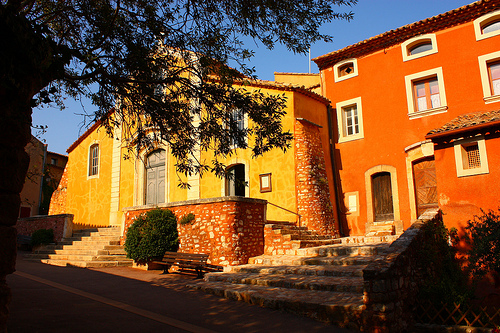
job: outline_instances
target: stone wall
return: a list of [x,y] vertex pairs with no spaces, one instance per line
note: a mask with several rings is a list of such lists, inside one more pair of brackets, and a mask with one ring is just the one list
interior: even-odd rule
[[365,324],[369,331],[378,332],[401,332],[408,331],[413,324],[412,310],[415,298],[419,290],[419,285],[422,280],[422,270],[428,268],[420,266],[419,254],[424,245],[428,242],[435,242],[435,238],[431,239],[425,238],[422,228],[425,223],[434,223],[442,221],[440,213],[434,211],[431,215],[427,215],[426,220],[416,222],[391,244],[389,252],[385,260],[370,263],[363,271],[364,281],[364,301],[366,308]]
[[53,229],[54,233],[54,238],[56,242],[61,241],[63,237],[71,237],[73,230],[73,215],[69,214],[61,214],[59,215],[35,216],[36,217],[23,218],[18,220],[16,225],[17,233],[18,235],[31,236],[34,231],[41,229]]
[[[195,220],[191,223],[183,225],[178,224],[178,228],[180,244],[179,252],[194,253],[206,253],[210,255],[209,262],[213,264],[228,266],[246,264],[251,257],[263,254],[264,248],[264,227],[266,216],[266,200],[237,197],[222,197],[220,198],[193,200],[159,205],[159,208],[170,209],[176,216],[178,221],[185,215],[191,213],[195,214]],[[137,216],[153,208],[141,206],[143,207],[133,207],[125,209],[125,235],[128,228]]]
[[50,202],[49,211],[49,215],[53,215],[62,214],[66,213],[66,200],[67,196],[68,176],[68,165],[66,165],[61,179],[57,188],[53,193]]
[[327,235],[338,236],[338,231],[336,231],[333,208],[330,199],[330,195],[323,148],[319,131],[319,126],[305,121],[298,121],[295,124],[295,131],[294,135],[295,139],[296,155],[295,154],[296,167],[297,209],[301,217],[301,226],[307,226],[310,230],[314,230],[323,235]]

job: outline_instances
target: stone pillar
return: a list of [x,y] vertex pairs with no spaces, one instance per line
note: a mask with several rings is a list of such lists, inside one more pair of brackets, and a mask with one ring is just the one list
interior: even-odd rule
[[301,225],[306,226],[311,230],[317,231],[319,234],[337,236],[338,232],[335,226],[333,207],[330,200],[329,186],[324,155],[319,130],[319,126],[309,122],[297,120],[295,123],[295,131],[294,135],[296,152],[295,157],[296,163],[297,204],[298,212],[301,216]]

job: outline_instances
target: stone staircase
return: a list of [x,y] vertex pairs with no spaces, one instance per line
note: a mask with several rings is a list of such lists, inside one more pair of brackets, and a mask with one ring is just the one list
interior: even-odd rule
[[317,232],[310,230],[306,227],[299,227],[294,224],[296,223],[285,221],[267,221],[264,228],[265,241],[264,254],[269,255],[281,255],[286,254],[291,255],[295,255],[299,249],[303,248],[320,246],[324,245],[339,244],[340,240],[328,235],[319,235]]
[[65,238],[56,245],[48,245],[33,251],[34,252],[23,257],[28,260],[36,260],[47,264],[59,266],[98,267],[133,266],[133,260],[126,258],[126,253],[120,243],[120,228],[114,227],[105,228],[89,229],[75,231],[71,237]]
[[364,286],[363,269],[372,262],[384,261],[390,244],[398,236],[360,237],[337,238],[338,244],[296,249],[295,254],[277,255],[264,254],[250,259],[247,265],[228,267],[221,273],[210,273],[205,275],[204,281],[193,282],[190,287],[223,297],[306,316],[342,327],[360,329],[366,320],[364,311],[366,307],[363,300]]

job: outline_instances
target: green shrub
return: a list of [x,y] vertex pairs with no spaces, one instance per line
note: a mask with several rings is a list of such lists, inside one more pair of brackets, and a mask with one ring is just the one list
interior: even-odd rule
[[178,242],[177,221],[175,215],[169,210],[154,209],[136,218],[134,222],[129,228],[127,232],[127,237],[125,243],[125,250],[127,253],[127,257],[134,259],[135,261],[142,262],[157,258],[161,258],[166,251],[177,251],[178,247]]
[[425,269],[419,294],[420,299],[425,299],[437,304],[441,302],[450,303],[467,303],[473,295],[474,291],[468,283],[466,272],[463,271],[456,257],[456,251],[454,247],[449,245],[449,239],[454,236],[454,231],[448,231],[441,218],[433,221],[430,221],[423,226],[424,236],[425,241],[420,254],[420,262]]
[[47,244],[54,243],[54,234],[53,229],[40,229],[35,231],[34,231],[31,236],[31,246],[45,245]]
[[195,215],[192,213],[188,213],[181,218],[179,222],[182,225],[184,225],[192,223],[195,219]]
[[466,241],[472,246],[468,252],[468,266],[475,278],[480,278],[490,271],[500,273],[500,208],[498,214],[491,210],[486,212],[481,209],[482,215],[476,216],[471,220],[469,220],[465,228],[467,232],[466,237]]

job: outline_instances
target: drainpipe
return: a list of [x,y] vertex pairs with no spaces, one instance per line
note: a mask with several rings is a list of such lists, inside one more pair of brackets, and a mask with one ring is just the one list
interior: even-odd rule
[[42,198],[43,186],[45,179],[46,164],[47,152],[48,145],[44,143],[43,148],[43,160],[41,170],[42,174],[41,175],[40,181],[39,198],[37,210],[37,215],[40,215],[40,210],[42,202]]
[[340,200],[340,197],[337,174],[337,168],[335,160],[334,151],[333,131],[332,122],[332,118],[331,114],[333,110],[331,106],[327,106],[327,110],[328,128],[329,136],[330,156],[332,168],[333,180],[333,185],[336,205],[337,207],[337,216],[339,223],[339,231],[341,236],[348,236],[344,234],[342,219],[340,209],[341,211],[342,204]]

